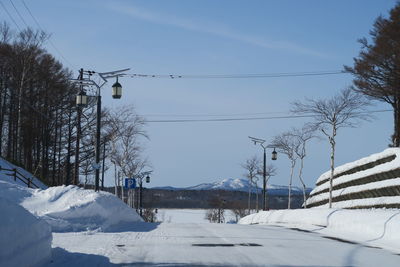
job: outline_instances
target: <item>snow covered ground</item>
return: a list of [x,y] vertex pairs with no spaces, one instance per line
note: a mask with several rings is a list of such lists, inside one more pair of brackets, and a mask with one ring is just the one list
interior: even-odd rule
[[[205,217],[207,210],[205,209],[158,209],[157,221],[165,223],[210,223]],[[224,215],[226,222],[234,221],[235,217],[229,210],[225,210]]]
[[52,235],[50,226],[45,221],[38,218],[17,204],[0,197],[0,209],[1,213],[0,222],[0,266],[33,266],[43,264],[50,261],[52,250],[51,246],[52,240]]
[[262,224],[280,226],[292,228],[297,228],[317,233],[357,242],[372,246],[384,248],[400,254],[400,209],[380,209],[358,210],[330,209],[314,208],[313,209],[281,210],[268,211],[250,215],[243,218],[239,221],[239,224]]
[[14,181],[13,177],[8,174],[12,174],[12,172],[4,169],[15,169],[25,177],[31,179],[32,182],[40,188],[42,189],[46,189],[48,187],[45,185],[37,178],[35,176],[24,169],[13,164],[7,161],[0,157],[0,168],[1,166],[0,173],[0,180],[2,180],[11,183],[17,184],[21,186],[26,187],[26,183],[25,185],[21,180],[17,179]]
[[[135,211],[113,195],[105,192],[96,192],[79,188],[75,186],[62,186],[48,188],[27,172],[23,175],[30,175],[33,180],[44,189],[30,189],[23,183],[8,176],[6,171],[0,171],[0,266],[37,266],[50,261],[51,257],[57,250],[52,249],[52,233],[56,232],[99,231],[119,231],[137,229],[133,223],[142,221]],[[4,168],[15,168],[15,166],[1,159],[0,165]]]
[[[7,177],[0,175],[0,266],[89,266],[223,266],[322,266],[326,267],[341,266],[372,266],[398,267],[400,260],[400,235],[398,231],[400,227],[400,210],[348,210],[332,209],[280,210],[253,214],[242,219],[239,224],[213,224],[204,219],[206,210],[192,210],[160,209],[158,215],[165,223],[143,223],[137,213],[111,194],[103,192],[98,193],[73,186],[63,186],[44,189],[31,189],[14,182]],[[229,220],[229,211],[225,219]]]
[[279,227],[260,225],[253,225],[190,223],[165,223],[163,224],[146,224],[147,227],[139,228],[135,231],[116,233],[55,233],[53,243],[53,262],[46,267],[57,266],[173,266],[185,267],[208,266],[253,266],[284,267],[350,267],[399,267],[400,256],[385,250],[342,242],[316,234],[307,233]]

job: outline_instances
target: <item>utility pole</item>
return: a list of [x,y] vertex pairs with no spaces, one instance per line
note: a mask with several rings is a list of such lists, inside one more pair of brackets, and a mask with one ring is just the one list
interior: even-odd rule
[[[81,128],[81,114],[82,110],[80,105],[77,105],[77,133],[76,140],[75,155],[74,174],[74,179],[73,183],[74,185],[78,185],[79,181],[79,174],[80,148]],[[79,77],[78,79],[82,81],[83,79],[83,69],[81,68],[79,72]],[[83,91],[83,86],[81,83],[80,87],[80,91]]]
[[106,145],[106,141],[104,138],[103,151],[102,167],[102,173],[101,186],[101,190],[104,190],[104,183],[105,167],[105,159]]

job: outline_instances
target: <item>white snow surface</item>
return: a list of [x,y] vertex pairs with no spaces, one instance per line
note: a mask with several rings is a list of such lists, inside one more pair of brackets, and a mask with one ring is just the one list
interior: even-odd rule
[[[345,183],[378,173],[394,170],[399,168],[400,164],[400,148],[388,148],[382,152],[374,154],[356,161],[339,166],[335,168],[335,175],[359,166],[391,156],[395,155],[396,157],[390,161],[376,166],[372,168],[350,174],[340,176],[333,179],[333,187]],[[375,189],[396,186],[400,186],[400,177],[355,186],[351,186],[341,189],[333,190],[333,197]],[[338,208],[342,208],[358,206],[362,206],[367,207],[376,204],[385,204],[400,203],[395,201],[397,197],[380,197],[378,198],[373,198],[354,200],[342,201],[333,203],[334,207]],[[317,193],[329,188],[329,183],[330,171],[327,171],[318,178],[317,183],[324,181],[323,183],[313,189],[310,194],[310,198],[307,199],[307,204],[310,204],[329,199],[329,194],[328,192],[317,194]],[[328,205],[321,205],[320,207],[325,207]]]
[[36,217],[19,205],[1,197],[0,200],[0,209],[1,213],[0,222],[0,266],[14,267],[25,266],[38,266],[50,261],[52,248],[51,246],[52,238],[51,227],[43,220]]
[[334,209],[314,208],[312,209],[282,210],[277,210],[261,212],[244,217],[239,222],[239,224],[258,224],[275,225],[300,229],[362,243],[371,246],[381,247],[399,253],[400,251],[400,218],[400,209],[376,209],[356,210]]
[[[378,165],[370,169],[363,170],[353,174],[341,176],[333,180],[334,185],[339,184],[353,180],[376,173],[397,169],[400,165],[400,148],[388,148],[382,152],[370,155],[370,156],[336,167],[335,168],[335,174],[338,174],[359,166],[385,158],[394,155],[396,155],[395,159],[389,162]],[[330,170],[321,175],[315,183],[318,183],[325,180],[325,183],[315,188],[312,192],[313,193],[317,192],[324,189],[328,188],[329,184],[328,182],[330,175]]]
[[[158,209],[157,221],[164,223],[210,223],[208,219],[205,218],[206,214],[208,210],[206,209]],[[230,210],[224,210],[224,214],[225,222],[230,222],[235,221],[235,217]]]
[[263,225],[250,225],[203,223],[173,223],[151,224],[142,223],[142,228],[138,227],[136,231],[117,233],[54,233],[53,249],[53,262],[47,266],[67,267],[74,266],[176,266],[183,267],[218,266],[223,267],[227,266],[300,267],[349,267],[399,267],[399,256],[387,250],[373,248],[357,244],[339,242],[318,234],[296,231],[282,227]]
[[105,192],[95,192],[92,190],[87,190],[74,186],[63,186],[51,187],[45,190],[22,187],[16,184],[5,182],[0,180],[0,196],[22,206],[33,214],[47,221],[51,226],[53,232],[79,231],[95,230],[100,231],[111,231],[128,228],[131,223],[142,221],[136,212],[112,194]]
[[[333,198],[343,195],[360,192],[366,191],[368,190],[384,188],[394,186],[400,186],[400,178],[395,178],[393,179],[385,180],[371,183],[354,186],[350,186],[345,188],[334,190],[332,193]],[[308,203],[318,202],[329,198],[329,192],[325,192],[311,197],[307,202]],[[366,199],[359,199],[362,206],[367,206],[377,204],[375,198],[370,198]],[[334,202],[333,205],[340,208],[349,207],[353,207],[343,204],[345,203],[349,203],[349,201],[342,201],[338,202]],[[383,197],[381,199],[394,199],[397,197]],[[381,204],[389,204],[391,203],[381,202]],[[322,205],[317,207],[323,207],[327,205]],[[398,202],[391,202],[394,203],[400,203]]]
[[[15,165],[0,157],[0,166],[1,168],[10,169],[17,169],[19,173],[23,174],[25,177],[31,179],[35,185],[42,189],[46,189],[48,187],[45,185],[37,178],[35,176],[24,169]],[[15,182],[12,176],[7,175],[11,173],[10,171],[0,170],[0,180],[20,185],[20,186],[27,187],[27,185],[17,178]]]

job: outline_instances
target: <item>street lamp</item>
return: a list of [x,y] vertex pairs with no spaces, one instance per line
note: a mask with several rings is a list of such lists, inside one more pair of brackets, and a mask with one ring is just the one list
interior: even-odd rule
[[[263,149],[263,189],[262,193],[263,197],[262,196],[262,201],[263,211],[268,210],[267,192],[266,170],[266,149],[269,147],[264,145],[264,144],[266,141],[265,140],[249,136],[250,140],[254,143],[254,145],[260,144],[260,145]],[[274,151],[272,153],[271,159],[274,160],[278,159],[277,158],[277,153],[274,147]]]
[[[92,165],[95,170],[95,191],[99,191],[100,169],[100,150],[101,142],[100,144],[101,116],[101,97],[100,90],[102,86],[106,84],[108,79],[116,77],[117,79],[113,86],[113,98],[121,99],[122,87],[118,80],[118,76],[124,72],[130,70],[128,69],[119,70],[110,72],[101,73],[97,73],[100,78],[101,78],[102,82],[100,85],[93,80],[89,77],[97,72],[91,71],[86,71],[80,68],[80,74],[79,79],[71,79],[72,82],[80,84],[81,91],[77,96],[77,105],[83,105],[85,100],[87,105],[87,97],[83,90],[83,86],[95,86],[97,89],[95,96],[97,100],[96,125],[96,136],[95,159],[95,164]],[[89,78],[83,79],[83,73],[88,74]]]
[[85,91],[81,90],[76,97],[76,105],[81,108],[83,108],[87,106],[88,102],[88,96],[87,96]]
[[115,78],[117,78],[116,82],[112,85],[112,97],[115,99],[120,99],[122,95],[122,87],[120,83],[118,81],[118,76]]
[[143,185],[143,179],[145,178],[146,183],[148,183],[150,182],[150,178],[149,173],[150,175],[152,171],[147,171],[139,174],[137,179],[139,182],[139,197],[138,201],[139,215],[142,216],[143,214],[142,208],[143,204],[143,188],[142,183]]
[[272,158],[271,159],[273,160],[277,160],[277,153],[275,149],[275,147],[272,153]]

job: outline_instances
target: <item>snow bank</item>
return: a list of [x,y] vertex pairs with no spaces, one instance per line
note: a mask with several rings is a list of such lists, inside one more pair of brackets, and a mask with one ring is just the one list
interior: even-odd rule
[[[360,166],[389,157],[393,155],[397,155],[395,159],[389,162],[376,166],[371,169],[365,170],[364,176],[370,173],[374,173],[383,171],[396,169],[399,167],[400,159],[399,155],[400,155],[400,148],[387,148],[383,152],[377,153],[371,155],[349,163],[344,164],[335,168],[335,174],[339,174],[354,168]],[[317,180],[317,184],[323,181],[328,181],[330,174],[330,170],[321,175]]]
[[48,187],[45,185],[37,178],[32,174],[22,168],[12,164],[6,160],[0,157],[0,166],[2,169],[0,169],[0,180],[5,181],[11,183],[17,184],[21,186],[27,187],[27,185],[23,182],[17,178],[14,182],[14,178],[9,175],[13,173],[11,172],[3,169],[16,169],[20,174],[29,179],[36,185],[40,188],[42,189],[46,189]]
[[398,252],[400,252],[400,220],[400,210],[396,209],[380,209],[358,210],[326,209],[316,208],[311,209],[287,210],[278,210],[262,212],[250,215],[243,218],[239,221],[239,224],[259,224],[278,225],[288,227],[293,227],[311,231],[363,243],[374,246],[378,246]]
[[[336,208],[355,208],[388,207],[395,207],[400,205],[396,191],[400,190],[400,179],[399,175],[400,165],[400,148],[389,148],[380,153],[373,154],[367,157],[339,166],[335,168],[335,176],[333,180],[333,206]],[[329,184],[330,170],[320,176],[315,184],[319,185],[311,191],[310,196],[307,200],[307,206],[327,207],[327,203],[329,198]]]
[[85,190],[76,186],[64,186],[52,187],[45,190],[22,187],[18,185],[0,181],[0,195],[12,202],[19,204],[29,211],[33,214],[46,220],[51,225],[53,232],[80,231],[92,230],[107,231],[116,231],[125,227],[133,222],[142,221],[137,213],[112,194],[105,192],[95,192],[92,190]]
[[50,261],[51,253],[52,234],[50,226],[43,220],[37,218],[20,206],[3,198],[0,198],[0,210],[1,214],[0,221],[0,266],[37,266],[46,262]]

